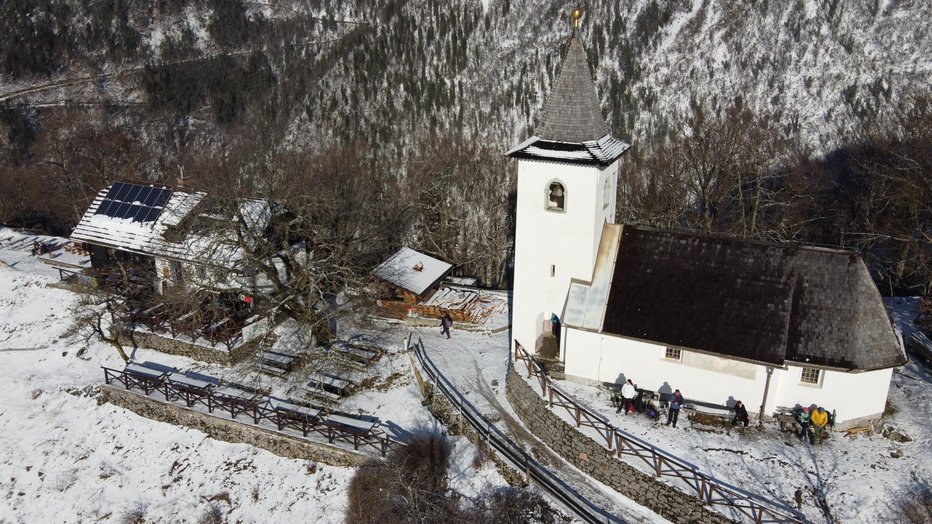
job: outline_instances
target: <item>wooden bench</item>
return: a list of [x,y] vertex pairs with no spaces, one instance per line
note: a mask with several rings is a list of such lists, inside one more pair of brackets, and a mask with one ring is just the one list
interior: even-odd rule
[[795,415],[796,410],[793,408],[781,406],[777,408],[773,418],[777,421],[780,432],[791,432],[795,434],[798,433],[800,428]]
[[719,425],[726,428],[730,428],[734,419],[734,411],[731,407],[692,400],[684,399],[683,409],[692,412],[691,420],[694,420],[700,424],[704,422],[714,426]]

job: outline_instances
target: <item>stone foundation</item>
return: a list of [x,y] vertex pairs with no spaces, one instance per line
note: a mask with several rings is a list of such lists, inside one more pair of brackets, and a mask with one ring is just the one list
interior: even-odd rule
[[[203,346],[182,340],[171,338],[147,331],[134,331],[133,335],[138,345],[164,353],[192,358],[204,362],[228,365],[235,363],[255,353],[258,347],[260,339],[254,339],[234,347],[229,352],[224,344],[218,343],[216,347]],[[125,343],[129,343],[128,339]]]
[[264,449],[282,457],[315,461],[335,466],[348,467],[357,467],[366,462],[373,460],[372,456],[353,452],[253,425],[219,417],[182,406],[161,401],[121,388],[104,385],[101,388],[101,399],[134,412],[146,418],[199,430],[216,439],[228,442],[243,443]]

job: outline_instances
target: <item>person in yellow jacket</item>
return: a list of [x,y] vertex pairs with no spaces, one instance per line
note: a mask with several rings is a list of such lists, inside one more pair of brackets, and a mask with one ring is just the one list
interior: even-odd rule
[[814,427],[814,438],[816,443],[821,443],[823,437],[823,433],[828,422],[829,418],[828,414],[823,407],[820,407],[810,415],[811,422]]

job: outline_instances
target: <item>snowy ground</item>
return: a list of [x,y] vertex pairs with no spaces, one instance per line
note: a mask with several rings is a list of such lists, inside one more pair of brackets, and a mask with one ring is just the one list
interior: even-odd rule
[[[199,520],[213,504],[232,522],[296,521],[342,522],[346,489],[354,470],[279,457],[252,447],[213,440],[202,433],[146,419],[108,404],[98,405],[94,393],[103,376],[99,366],[123,367],[118,355],[108,346],[65,337],[76,295],[57,286],[57,270],[37,263],[28,253],[31,242],[9,248],[12,231],[0,227],[0,363],[7,376],[0,384],[0,498],[0,522],[124,521],[124,517],[142,515],[148,521],[190,522]],[[567,383],[560,384],[585,403],[613,418],[618,426],[705,469],[729,483],[792,504],[796,489],[802,491],[803,511],[814,522],[867,522],[887,518],[891,504],[932,474],[930,406],[932,375],[912,362],[895,372],[889,398],[896,411],[885,424],[912,438],[902,444],[878,434],[847,437],[837,434],[824,445],[812,449],[772,428],[729,433],[693,425],[684,419],[676,430],[639,417],[614,415],[606,391]],[[469,399],[517,440],[529,447],[537,445],[516,421],[504,397],[508,333],[465,332],[454,327],[452,339],[441,338],[437,329],[416,329],[436,363]],[[391,352],[381,359],[373,380],[379,387],[353,396],[342,408],[347,411],[374,414],[410,431],[433,430],[436,424],[420,403],[406,353]],[[660,518],[584,476],[556,457],[550,457],[561,474],[594,500],[633,522],[663,522]],[[457,438],[451,487],[467,495],[503,481],[487,464],[476,470],[473,446]],[[342,328],[375,339],[388,348],[400,348],[409,331],[400,323],[355,321]],[[141,349],[136,358],[248,380],[257,379],[247,367],[227,369]],[[901,298],[893,306],[897,321],[910,322],[917,302]],[[262,378],[281,395],[294,393],[299,384]]]

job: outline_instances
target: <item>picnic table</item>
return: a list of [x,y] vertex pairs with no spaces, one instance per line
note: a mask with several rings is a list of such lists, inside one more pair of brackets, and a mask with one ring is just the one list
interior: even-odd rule
[[[193,406],[195,402],[200,401],[203,403],[203,398],[210,394],[209,388],[213,387],[216,383],[204,378],[199,378],[180,373],[170,373],[167,377],[168,382],[172,385],[175,392],[175,397],[183,399],[189,407]],[[209,399],[206,405],[210,406]]]
[[215,405],[218,405],[225,410],[230,412],[231,417],[235,419],[237,414],[242,413],[250,413],[253,419],[253,422],[258,423],[259,417],[259,404],[258,400],[261,396],[260,392],[235,384],[224,384],[214,390],[213,399],[208,411],[212,411]]
[[233,328],[233,323],[231,317],[226,317],[209,325],[204,331],[204,333],[210,342],[212,347],[220,340],[228,341],[230,332]]
[[321,409],[311,406],[296,403],[296,402],[289,399],[284,400],[273,397],[269,397],[269,404],[275,411],[279,411],[307,418],[316,418],[322,413]]
[[276,374],[281,374],[289,372],[296,360],[296,356],[284,353],[268,350],[258,352],[257,357],[259,361],[260,369]]
[[257,393],[232,384],[228,384],[220,387],[215,390],[215,394],[235,400],[252,402],[257,395]]
[[190,388],[201,390],[206,389],[214,385],[214,383],[208,380],[191,377],[185,374],[175,373],[170,373],[168,377],[169,382]]
[[381,352],[369,348],[344,342],[336,342],[331,347],[332,350],[357,363],[364,365],[370,364],[379,358]]
[[[152,391],[159,390],[163,385],[163,379],[174,369],[165,367],[158,365],[145,365],[149,363],[141,363],[131,362],[125,365],[123,372],[126,380],[124,383],[128,389],[132,386],[141,388],[148,396]],[[166,387],[165,393],[167,401],[169,395]]]
[[350,387],[353,383],[349,380],[326,372],[319,372],[311,375],[311,383],[315,383],[319,384],[323,387],[341,395],[343,395],[346,389]]
[[186,313],[170,322],[171,333],[173,337],[179,332],[188,334],[192,338],[192,342],[196,339],[197,329],[200,325],[199,313],[195,310],[193,310]]
[[167,373],[163,370],[153,368],[137,363],[129,363],[124,367],[124,372],[151,380],[161,380]]
[[330,414],[324,420],[326,424],[339,426],[342,429],[347,429],[353,432],[361,434],[368,434],[374,429],[378,422],[376,422],[338,414]]

